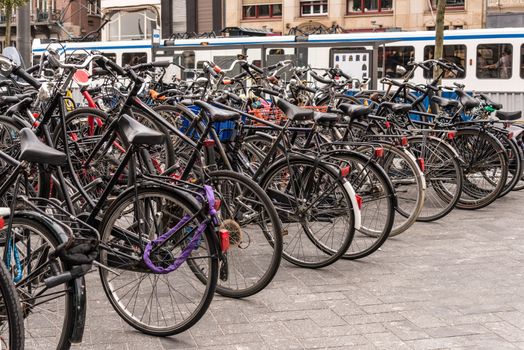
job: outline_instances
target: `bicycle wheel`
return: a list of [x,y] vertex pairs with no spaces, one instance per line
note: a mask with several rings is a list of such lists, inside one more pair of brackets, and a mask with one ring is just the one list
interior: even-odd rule
[[424,204],[422,210],[419,214],[417,220],[427,222],[434,221],[444,217],[452,211],[460,197],[462,189],[462,170],[457,152],[447,143],[443,140],[435,137],[421,135],[409,137],[409,141],[410,149],[416,158],[420,158],[424,159],[424,174],[427,186],[425,193]]
[[[108,209],[100,228],[101,242],[100,262],[110,267],[112,271],[100,268],[100,275],[105,293],[116,312],[131,326],[147,334],[159,336],[167,336],[177,334],[188,329],[202,317],[211,303],[217,282],[218,270],[218,249],[215,238],[208,226],[195,249],[190,252],[186,261],[175,271],[165,274],[156,274],[144,264],[142,254],[146,243],[162,235],[179,223],[184,215],[192,215],[200,209],[195,200],[169,186],[143,186],[132,188],[118,197]],[[191,237],[183,238],[177,233],[180,242],[169,241],[150,258],[158,265],[168,266],[174,262],[186,246]],[[206,218],[200,216],[189,221],[183,229],[191,235]]]
[[393,227],[395,215],[395,196],[393,185],[384,170],[376,163],[364,155],[349,151],[341,150],[329,152],[330,161],[335,161],[341,168],[349,166],[350,172],[346,178],[352,184],[355,191],[362,199],[361,218],[361,228],[356,231],[351,244],[347,251],[342,257],[346,259],[359,259],[368,256],[377,250],[382,246],[389,236]]
[[217,292],[228,297],[240,298],[253,295],[264,289],[271,281],[277,272],[281,259],[283,246],[282,231],[282,226],[276,210],[268,196],[256,182],[241,174],[230,171],[214,171],[209,174],[211,183],[221,199],[221,207],[219,211],[222,227],[228,230],[230,234],[230,248],[227,253],[228,269],[228,278],[219,278]]
[[522,149],[518,146],[517,142],[513,139],[509,139],[505,133],[497,133],[493,134],[500,140],[506,151],[508,158],[508,175],[503,189],[499,195],[499,198],[504,196],[511,192],[519,182],[523,174],[524,169],[522,165],[522,160],[524,156]]
[[[22,271],[22,279],[16,283],[24,317],[26,349],[70,349],[73,331],[79,325],[83,326],[86,320],[78,320],[76,313],[80,312],[85,318],[85,303],[75,303],[75,297],[79,295],[85,296],[85,283],[83,278],[48,289],[43,282],[46,277],[60,273],[67,270],[67,266],[56,260],[51,262],[48,255],[60,244],[56,234],[42,224],[34,217],[22,212],[14,214],[12,222],[12,236],[15,240],[15,247],[20,256]],[[6,246],[7,225],[0,232],[0,239],[2,243],[2,254]],[[12,269],[13,274],[20,273],[14,265]]]
[[327,266],[335,262],[346,252],[352,241],[355,231],[355,211],[350,193],[347,188],[350,184],[338,174],[331,166],[307,157],[292,155],[277,162],[266,171],[260,181],[260,185],[269,196],[275,207],[282,222],[284,235],[284,246],[283,257],[288,261],[299,266],[311,268],[318,268]]
[[477,129],[459,129],[455,137],[453,145],[461,157],[464,163],[463,175],[464,179],[463,184],[463,189],[457,207],[463,209],[470,209],[470,210],[482,208],[492,203],[496,199],[503,189],[506,182],[508,170],[508,158],[503,146],[497,138],[487,132]]
[[23,315],[20,302],[17,291],[10,275],[6,268],[4,263],[0,260],[0,348],[14,350],[24,350],[24,330]]
[[426,185],[426,181],[422,172],[414,156],[406,149],[387,144],[382,144],[384,151],[384,156],[378,160],[379,165],[383,168],[393,184],[397,200],[396,213],[393,229],[389,236],[395,236],[405,231],[415,223],[424,205]]

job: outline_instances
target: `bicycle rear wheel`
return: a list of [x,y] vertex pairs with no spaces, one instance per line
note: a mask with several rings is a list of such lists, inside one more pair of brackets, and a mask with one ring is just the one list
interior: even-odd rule
[[284,233],[284,246],[283,257],[288,261],[301,267],[318,268],[327,266],[335,262],[346,252],[352,241],[355,231],[355,211],[346,184],[346,180],[341,178],[332,167],[322,162],[318,162],[313,159],[296,155],[292,155],[277,162],[266,171],[260,182],[261,187],[266,191],[274,205],[282,222]]
[[349,166],[350,172],[347,177],[348,181],[352,184],[355,191],[362,198],[361,219],[361,228],[356,231],[351,244],[347,251],[342,257],[346,259],[358,259],[363,258],[373,253],[381,247],[389,236],[394,225],[395,211],[395,195],[392,183],[383,169],[376,163],[364,155],[355,152],[342,150],[338,150],[329,152],[330,160],[334,161],[341,167],[345,167]]
[[222,222],[221,226],[229,231],[230,237],[230,248],[227,253],[228,269],[228,278],[219,278],[217,289],[218,293],[228,297],[241,298],[253,295],[264,289],[271,282],[279,267],[283,249],[282,226],[276,210],[268,196],[256,182],[241,174],[226,170],[210,172],[210,178],[211,182],[221,201],[221,206],[219,212]]
[[409,143],[411,152],[418,158],[424,159],[424,174],[427,186],[425,193],[425,198],[423,207],[417,219],[419,221],[428,222],[437,220],[444,217],[452,211],[460,197],[462,189],[462,169],[456,152],[451,146],[441,139],[430,136],[421,136],[410,136]]
[[471,210],[483,208],[495,201],[505,186],[508,172],[508,158],[503,146],[497,138],[483,130],[475,129],[459,129],[454,139],[454,145],[465,164],[463,171],[464,177],[462,193],[457,205],[458,208]]

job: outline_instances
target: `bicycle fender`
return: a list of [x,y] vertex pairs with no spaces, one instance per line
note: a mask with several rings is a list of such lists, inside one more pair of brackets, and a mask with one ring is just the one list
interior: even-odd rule
[[422,171],[418,165],[417,159],[415,158],[413,154],[406,149],[403,149],[403,151],[417,166],[416,168],[418,169],[419,175],[420,176],[423,190],[426,190],[427,186],[426,183],[425,176]]
[[356,196],[357,195],[352,185],[346,179],[343,186],[348,194],[350,198],[353,207],[354,217],[354,228],[358,231],[361,227],[361,212]]

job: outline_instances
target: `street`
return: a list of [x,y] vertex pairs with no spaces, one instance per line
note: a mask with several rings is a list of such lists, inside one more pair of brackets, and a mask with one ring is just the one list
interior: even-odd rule
[[524,192],[513,192],[484,209],[475,211],[455,210],[444,219],[434,223],[417,223],[404,234],[388,240],[381,250],[361,261],[339,261],[330,267],[319,270],[300,269],[284,261],[273,282],[262,292],[246,300],[230,300],[217,295],[205,317],[189,331],[174,337],[156,338],[141,334],[122,321],[109,305],[95,272],[88,276],[88,316],[83,345],[73,347],[81,350],[115,349],[311,349],[524,349],[524,229],[521,205],[524,199]]

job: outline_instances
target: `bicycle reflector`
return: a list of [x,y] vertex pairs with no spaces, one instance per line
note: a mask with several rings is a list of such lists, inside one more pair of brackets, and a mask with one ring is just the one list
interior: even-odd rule
[[343,167],[340,168],[340,173],[341,177],[345,177],[348,176],[351,170],[351,168],[348,164],[347,166]]
[[449,140],[453,140],[454,139],[456,135],[456,131],[448,131],[447,136],[447,137]]
[[203,143],[204,147],[209,148],[209,147],[213,147],[215,145],[215,141],[212,139],[207,139],[203,141]]
[[232,80],[226,79],[225,79],[221,82],[225,85],[230,85],[232,84]]
[[5,225],[5,221],[3,217],[0,217],[0,229],[4,229],[3,228]]
[[219,231],[219,235],[220,241],[221,250],[224,254],[230,247],[230,235],[228,230],[222,229]]
[[386,121],[385,124],[386,129],[389,129],[391,127],[391,123],[388,121]]
[[419,166],[419,167],[423,173],[425,170],[425,162],[424,158],[420,157],[418,159],[417,157],[417,162]]
[[217,65],[216,64],[213,68],[213,70],[217,73],[221,73],[222,71],[222,69]]
[[218,211],[220,209],[221,205],[221,200],[217,198],[215,198],[214,207],[214,209]]
[[407,136],[402,136],[401,139],[401,145],[403,146],[407,146],[408,144],[408,140]]
[[360,195],[356,194],[355,196],[357,204],[359,208],[360,211],[362,208],[363,203],[363,199]]
[[384,155],[384,149],[382,147],[378,147],[374,149],[374,153],[375,157],[380,158],[382,158]]

